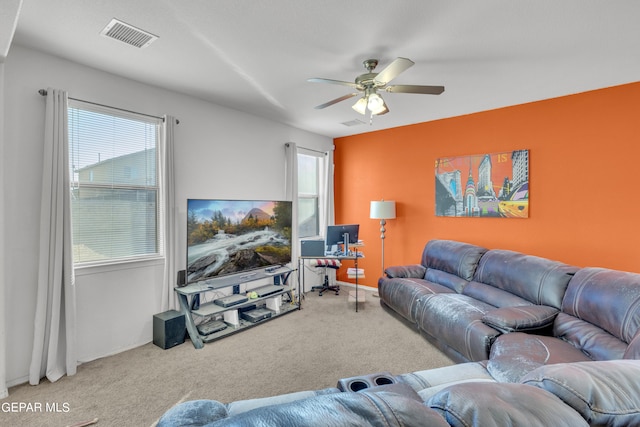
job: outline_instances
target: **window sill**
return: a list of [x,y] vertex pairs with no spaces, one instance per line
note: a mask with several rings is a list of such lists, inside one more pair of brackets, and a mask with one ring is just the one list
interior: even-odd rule
[[150,267],[160,265],[164,265],[166,259],[162,256],[157,257],[132,260],[109,262],[110,263],[90,264],[86,264],[73,267],[76,276],[81,276],[105,273],[124,270]]

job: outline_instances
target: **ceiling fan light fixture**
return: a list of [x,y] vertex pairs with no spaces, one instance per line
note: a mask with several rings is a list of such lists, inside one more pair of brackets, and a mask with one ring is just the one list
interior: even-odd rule
[[374,115],[382,115],[388,113],[389,111],[385,103],[383,101],[383,103],[380,107],[375,110],[371,110],[371,113]]
[[374,93],[370,95],[369,94],[367,106],[369,110],[374,115],[379,115],[387,113],[389,111],[384,101],[381,96],[376,93]]
[[375,113],[375,111],[380,109],[384,104],[384,102],[382,98],[377,93],[373,93],[369,95],[368,96],[367,106],[369,110]]
[[364,96],[358,100],[352,107],[355,111],[365,116],[368,103],[367,102],[367,98],[368,97]]

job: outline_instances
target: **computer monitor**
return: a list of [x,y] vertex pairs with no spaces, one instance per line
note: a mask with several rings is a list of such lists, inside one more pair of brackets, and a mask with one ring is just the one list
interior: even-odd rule
[[325,241],[326,246],[330,248],[335,245],[344,244],[344,237],[345,233],[348,233],[348,240],[347,245],[345,245],[344,251],[347,251],[348,244],[354,244],[358,242],[359,224],[344,224],[342,225],[331,225],[327,227],[327,231]]

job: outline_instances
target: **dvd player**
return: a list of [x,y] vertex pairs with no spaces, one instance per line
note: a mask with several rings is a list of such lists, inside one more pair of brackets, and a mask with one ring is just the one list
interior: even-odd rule
[[250,311],[242,312],[241,316],[243,319],[253,323],[255,323],[268,318],[272,317],[274,311],[261,307]]
[[217,305],[224,307],[230,307],[247,301],[249,299],[245,295],[235,294],[225,296],[214,300],[213,302]]
[[257,293],[258,297],[263,297],[276,293],[283,291],[285,289],[283,286],[273,285],[269,285],[258,288],[250,290]]
[[213,321],[208,321],[196,326],[200,335],[204,336],[214,334],[212,333],[218,332],[227,328],[227,324],[225,322],[218,320],[211,320]]

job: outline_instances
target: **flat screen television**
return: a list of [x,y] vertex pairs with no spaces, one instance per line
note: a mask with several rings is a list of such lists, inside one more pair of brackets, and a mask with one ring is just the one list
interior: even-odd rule
[[194,199],[187,199],[187,245],[186,284],[203,280],[286,264],[291,262],[292,201]]

